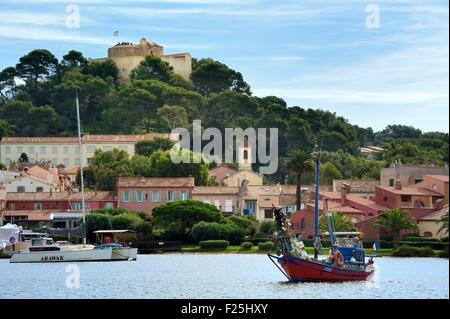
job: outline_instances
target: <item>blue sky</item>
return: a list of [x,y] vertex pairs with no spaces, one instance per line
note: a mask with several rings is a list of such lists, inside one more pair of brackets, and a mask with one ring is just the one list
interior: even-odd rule
[[[285,99],[290,106],[326,109],[345,117],[352,123],[380,130],[390,123],[412,125],[426,131],[448,131],[449,123],[449,21],[448,0],[288,0],[284,1],[254,0],[63,0],[28,0],[25,5],[23,0],[0,0],[0,68],[16,64],[19,57],[36,48],[47,48],[59,58],[71,49],[81,50],[87,57],[97,58],[106,56],[107,48],[116,41],[112,32],[119,30],[121,41],[137,42],[142,36],[164,46],[166,53],[190,52],[194,58],[209,57],[220,61],[241,72],[257,96],[276,95]],[[79,28],[66,28],[67,4],[77,4],[81,19]],[[367,15],[366,6],[374,3],[380,10],[380,28],[366,28]]]

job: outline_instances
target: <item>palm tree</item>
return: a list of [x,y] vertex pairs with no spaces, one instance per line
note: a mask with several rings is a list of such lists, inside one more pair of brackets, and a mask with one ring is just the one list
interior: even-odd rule
[[448,206],[444,209],[446,209],[446,213],[442,216],[438,222],[439,223],[441,224],[440,229],[439,227],[438,233],[442,231],[444,231],[446,235],[447,234],[449,233],[449,210]]
[[302,175],[306,173],[310,173],[314,171],[314,165],[311,159],[311,155],[303,150],[298,149],[291,152],[288,156],[285,163],[286,169],[290,172],[296,175],[296,187],[297,185],[296,194],[296,206],[297,210],[301,210],[301,189]]
[[390,209],[383,214],[379,216],[374,225],[375,229],[388,231],[393,234],[394,248],[399,248],[400,232],[403,230],[409,230],[418,231],[418,226],[416,222],[410,217],[408,213],[399,209]]
[[[346,232],[351,231],[355,229],[355,225],[354,224],[349,217],[343,214],[335,212],[331,212],[334,225],[334,230],[337,232]],[[325,232],[328,231],[328,223],[327,218],[325,215],[321,215],[319,219],[319,228],[321,232]]]

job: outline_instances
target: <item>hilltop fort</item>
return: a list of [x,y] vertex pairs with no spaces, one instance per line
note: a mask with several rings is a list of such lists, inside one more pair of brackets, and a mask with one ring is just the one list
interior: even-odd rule
[[192,69],[191,55],[188,53],[181,53],[164,55],[164,47],[151,41],[147,41],[145,38],[141,38],[139,43],[135,44],[128,42],[121,42],[108,49],[108,57],[92,60],[98,62],[102,61],[108,58],[113,60],[119,70],[119,78],[121,82],[130,82],[130,74],[132,70],[138,66],[141,61],[143,61],[146,56],[151,55],[158,57],[172,66],[175,73],[178,74],[188,81],[190,80],[190,76]]

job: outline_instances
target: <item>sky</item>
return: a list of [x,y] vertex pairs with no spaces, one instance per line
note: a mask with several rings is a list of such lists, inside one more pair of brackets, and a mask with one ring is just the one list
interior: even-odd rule
[[259,0],[109,0],[0,0],[0,69],[16,64],[21,56],[34,49],[45,48],[60,58],[71,49],[80,50],[86,57],[98,58],[107,56],[107,48],[118,41],[113,32],[118,31],[120,41],[137,43],[142,36],[164,46],[166,54],[188,52],[194,57],[215,59],[242,73],[256,96],[276,95],[286,100],[289,106],[328,110],[348,119],[350,123],[380,131],[390,124],[412,125],[425,131],[449,131],[449,7],[448,0]]

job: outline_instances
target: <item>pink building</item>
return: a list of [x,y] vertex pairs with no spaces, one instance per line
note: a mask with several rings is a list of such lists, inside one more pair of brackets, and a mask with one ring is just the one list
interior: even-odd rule
[[118,207],[135,211],[143,212],[151,216],[152,210],[155,206],[176,200],[186,200],[191,198],[194,185],[194,177],[150,178],[128,177],[118,177],[116,185],[118,198],[119,198]]

